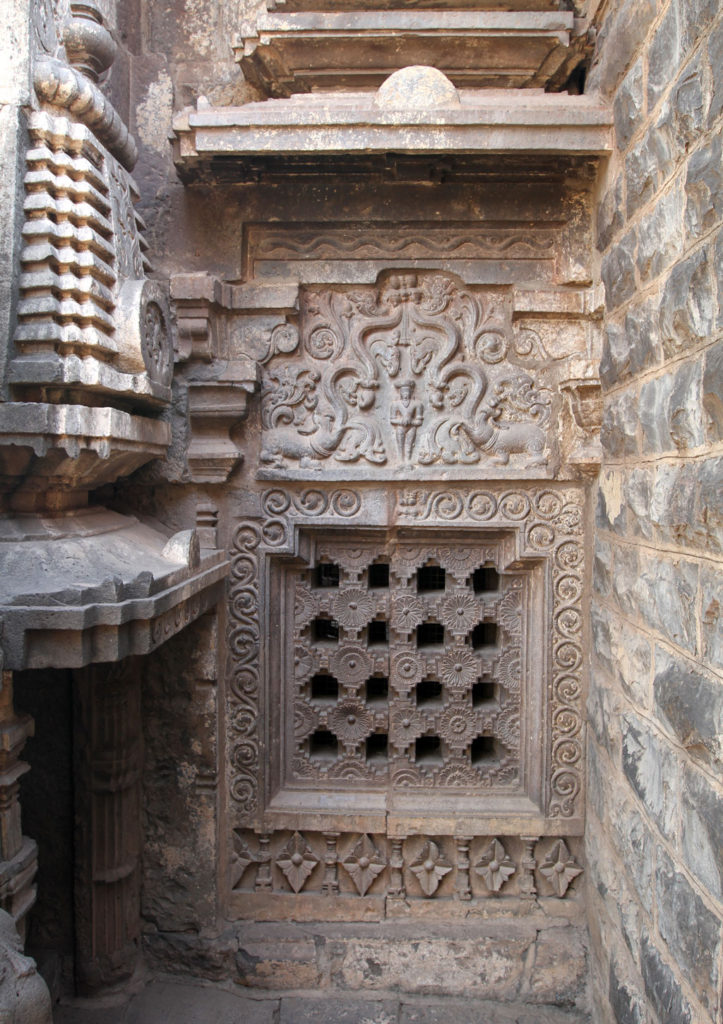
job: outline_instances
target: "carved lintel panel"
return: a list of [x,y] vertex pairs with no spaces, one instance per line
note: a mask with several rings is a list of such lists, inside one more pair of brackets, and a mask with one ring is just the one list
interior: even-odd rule
[[549,478],[557,476],[566,456],[562,427],[565,404],[559,388],[559,354],[548,354],[539,333],[513,323],[514,308],[510,291],[466,287],[449,274],[383,274],[380,285],[355,289],[307,288],[302,293],[298,348],[271,358],[263,370],[261,390],[262,445],[258,476],[267,479],[437,479],[465,479],[482,474],[487,478]]

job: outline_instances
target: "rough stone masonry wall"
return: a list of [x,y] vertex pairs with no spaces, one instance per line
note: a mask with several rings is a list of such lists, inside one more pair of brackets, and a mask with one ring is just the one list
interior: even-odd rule
[[720,628],[723,459],[723,404],[721,399],[723,262],[721,167],[721,114],[723,110],[723,16],[718,0],[622,0],[609,6],[587,90],[603,90],[614,102],[617,149],[601,191],[598,245],[607,300],[607,335],[602,368],[606,410],[603,430],[604,462],[599,491],[593,619],[594,650],[591,719],[588,849],[596,999],[601,1022],[705,1024],[720,1020],[723,826],[721,778],[722,649]]

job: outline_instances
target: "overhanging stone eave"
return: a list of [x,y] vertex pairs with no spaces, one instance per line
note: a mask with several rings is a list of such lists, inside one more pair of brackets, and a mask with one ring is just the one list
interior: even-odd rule
[[[25,515],[4,519],[0,550],[0,574],[3,579],[3,600],[0,604],[1,644],[5,670],[36,668],[77,668],[96,662],[112,662],[128,656],[149,653],[218,603],[230,563],[221,550],[199,550],[195,531],[186,531],[171,538],[158,530],[135,519],[98,507],[56,518],[37,515]],[[62,588],[53,589],[52,580],[57,578]]]
[[173,123],[176,137],[176,161],[181,168],[220,157],[242,161],[257,158],[301,156],[322,161],[351,154],[373,156],[394,153],[419,156],[444,154],[482,157],[500,154],[604,157],[612,151],[610,108],[586,98],[536,95],[534,104],[515,95],[514,102],[504,102],[505,93],[497,93],[477,108],[468,101],[458,107],[409,113],[375,110],[367,95],[365,105],[354,106],[351,96],[338,98],[333,102],[319,102],[319,98],[268,101],[237,108],[208,108],[178,115]]

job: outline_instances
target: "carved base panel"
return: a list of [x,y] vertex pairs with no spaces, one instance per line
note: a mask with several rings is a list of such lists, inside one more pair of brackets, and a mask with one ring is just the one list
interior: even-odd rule
[[302,913],[309,921],[329,916],[345,920],[376,919],[407,912],[420,902],[433,901],[440,914],[448,913],[454,903],[472,904],[493,899],[520,901],[574,896],[577,887],[573,884],[583,871],[570,848],[575,840],[506,836],[412,836],[402,839],[378,834],[282,831],[262,835],[241,829],[234,831],[231,870],[232,904],[242,916],[282,917],[291,900],[294,914]]

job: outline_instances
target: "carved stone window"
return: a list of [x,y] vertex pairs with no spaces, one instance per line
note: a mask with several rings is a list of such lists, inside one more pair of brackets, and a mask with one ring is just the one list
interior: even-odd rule
[[523,812],[544,803],[543,754],[539,724],[545,717],[544,683],[550,653],[542,632],[544,569],[539,560],[516,560],[513,531],[362,529],[350,541],[347,531],[320,530],[303,529],[297,542],[305,559],[277,557],[270,562],[271,623],[279,623],[282,642],[270,645],[267,677],[271,712],[272,785],[269,797],[275,820],[292,823],[298,807],[332,816],[336,828],[348,813],[442,813],[450,808],[479,817],[490,803]]
[[528,664],[521,637],[531,633],[529,573],[498,571],[506,545],[499,542],[482,546],[478,539],[447,536],[391,539],[369,536],[351,549],[343,535],[314,544],[312,565],[282,568],[281,599],[294,624],[279,672],[283,718],[279,734],[284,752],[283,785],[292,788],[310,785],[327,802],[335,792],[364,788],[378,790],[451,788],[462,793],[485,788],[517,793],[523,783],[525,758],[520,731],[520,703],[536,699],[526,688],[539,688],[540,669]]

